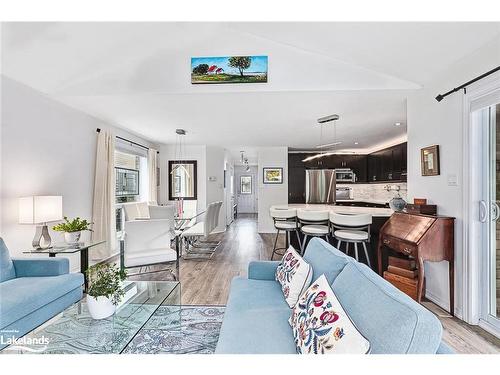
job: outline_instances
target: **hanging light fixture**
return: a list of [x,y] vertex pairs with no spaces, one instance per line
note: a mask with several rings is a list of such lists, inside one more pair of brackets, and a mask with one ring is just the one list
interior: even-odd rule
[[184,156],[185,146],[184,138],[186,135],[186,131],[183,129],[176,129],[176,141],[174,153],[174,159],[178,161],[178,162],[174,167],[170,173],[173,174],[178,169],[182,169],[186,173],[187,177],[191,177],[188,171],[185,167],[183,162],[185,161],[183,157]]
[[241,163],[245,166],[246,166],[245,171],[248,172],[250,171],[250,167],[249,165],[248,158],[244,156],[244,151],[240,151],[241,156],[240,154]]
[[[336,132],[336,122],[339,118],[339,115],[332,115],[320,118],[316,121],[320,124],[320,143],[315,147],[320,149],[319,153],[308,157],[302,160],[302,162],[306,162],[312,160],[328,156],[335,154],[335,147],[343,142],[337,141]],[[329,123],[333,120],[334,142],[326,144],[320,144],[323,140],[323,124]],[[328,147],[332,147],[333,145],[333,149],[325,150]]]

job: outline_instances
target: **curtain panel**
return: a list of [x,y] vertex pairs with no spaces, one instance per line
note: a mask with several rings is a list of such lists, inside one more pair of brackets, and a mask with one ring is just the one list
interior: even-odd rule
[[115,169],[114,165],[115,137],[112,132],[105,130],[101,130],[97,135],[97,142],[95,172],[93,202],[92,218],[93,224],[92,241],[99,241],[104,240],[106,243],[93,248],[91,255],[93,260],[105,259],[115,252],[116,244],[116,228],[115,205]]

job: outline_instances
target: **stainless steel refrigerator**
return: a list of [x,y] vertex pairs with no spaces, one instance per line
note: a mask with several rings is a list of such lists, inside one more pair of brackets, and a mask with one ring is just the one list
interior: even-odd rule
[[327,204],[335,204],[336,184],[335,169],[312,169],[310,170],[306,170],[306,203]]

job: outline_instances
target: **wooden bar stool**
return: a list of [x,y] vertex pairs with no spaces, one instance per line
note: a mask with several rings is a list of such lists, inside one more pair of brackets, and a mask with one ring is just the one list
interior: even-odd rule
[[355,259],[359,262],[358,249],[358,244],[361,243],[363,247],[368,266],[371,267],[370,259],[368,253],[366,244],[370,242],[370,227],[372,223],[372,214],[346,214],[331,212],[330,215],[330,222],[331,224],[333,237],[337,239],[337,247],[340,251],[341,242],[346,242],[346,253],[348,256],[349,248],[349,244],[354,243]]
[[300,229],[304,236],[303,242],[301,244],[301,253],[304,254],[306,246],[306,242],[308,237],[324,237],[328,243],[329,239],[329,235],[330,231],[329,224],[329,210],[319,210],[297,209],[297,217],[300,225]]
[[[273,219],[275,228],[277,229],[276,238],[275,238],[271,260],[273,260],[274,255],[277,254],[283,256],[289,246],[290,242],[290,233],[295,231],[300,244],[300,239],[298,231],[299,227],[299,224],[297,220],[297,213],[296,209],[289,208],[271,207],[270,210],[270,214]],[[280,231],[285,231],[285,248],[277,248],[277,242]],[[283,249],[283,252],[279,251]]]

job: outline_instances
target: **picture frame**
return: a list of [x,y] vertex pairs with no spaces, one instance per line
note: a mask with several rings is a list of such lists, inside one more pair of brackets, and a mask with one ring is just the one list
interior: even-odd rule
[[222,56],[200,57],[191,57],[191,83],[196,85],[203,84],[237,84],[260,83],[268,83],[268,56],[258,55],[250,55],[248,56]]
[[283,168],[279,167],[264,167],[263,170],[263,184],[282,184],[283,182]]
[[440,175],[440,162],[439,145],[433,145],[421,149],[421,172],[422,176],[435,176]]

